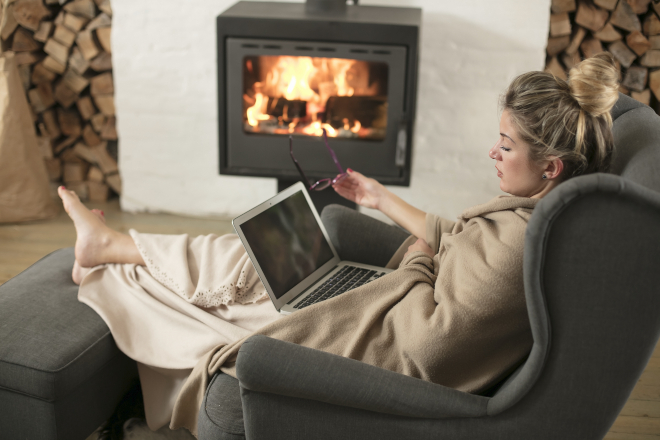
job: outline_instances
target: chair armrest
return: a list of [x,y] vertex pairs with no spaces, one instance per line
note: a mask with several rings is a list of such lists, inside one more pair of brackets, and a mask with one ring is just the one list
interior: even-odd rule
[[393,415],[421,418],[479,417],[485,415],[489,398],[467,393],[400,374],[364,363],[295,344],[257,335],[246,340],[239,351],[236,368],[241,387],[250,390],[306,399]]

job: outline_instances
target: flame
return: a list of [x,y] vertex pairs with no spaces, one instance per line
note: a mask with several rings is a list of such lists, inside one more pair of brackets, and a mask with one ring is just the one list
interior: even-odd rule
[[337,131],[330,124],[324,123],[323,124],[319,121],[315,121],[303,129],[302,132],[309,135],[316,136],[323,136],[323,128],[325,128],[328,136],[331,137],[337,137]]
[[[346,136],[349,131],[359,136],[368,136],[371,128],[363,128],[360,121],[347,118],[342,119],[342,126],[339,130],[328,123],[322,123],[326,118],[326,104],[331,97],[376,96],[379,91],[378,81],[370,81],[370,74],[368,62],[350,59],[296,56],[258,56],[258,65],[247,59],[246,69],[251,73],[260,75],[260,81],[254,82],[252,92],[244,94],[247,124],[254,128],[253,132],[278,133],[298,133],[313,136],[322,136],[323,127],[331,137]],[[280,97],[288,102],[277,104]],[[260,124],[269,120],[274,123]],[[290,111],[295,108],[295,112]]]
[[[279,56],[267,74],[264,86],[264,92],[271,97],[283,97],[289,100],[297,100],[325,104],[321,97],[322,93],[314,90],[322,84],[332,84],[334,89],[332,95],[339,96],[352,96],[355,92],[353,88],[348,85],[346,75],[350,68],[355,64],[357,60],[343,59],[324,59],[316,66],[312,57]],[[311,84],[318,85],[313,88]]]
[[258,126],[260,120],[267,120],[271,117],[265,112],[268,101],[266,97],[261,93],[256,93],[255,98],[255,104],[247,109],[246,113],[249,125],[254,127]]

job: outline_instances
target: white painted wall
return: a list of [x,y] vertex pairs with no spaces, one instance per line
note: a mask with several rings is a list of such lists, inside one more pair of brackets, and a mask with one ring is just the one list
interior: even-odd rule
[[[215,17],[232,4],[235,0],[199,0],[192,2],[177,0],[113,0],[114,11],[112,41],[119,138],[120,166],[123,182],[122,209],[132,211],[171,212],[192,215],[234,217],[276,193],[275,179],[218,176],[218,161],[215,29]],[[361,0],[361,4],[423,7],[423,23],[419,91],[411,187],[389,187],[396,193],[419,208],[452,218],[469,206],[485,202],[501,193],[493,164],[486,154],[499,135],[498,96],[515,76],[524,72],[543,68],[549,21],[549,0],[468,0],[452,1],[430,0]]]

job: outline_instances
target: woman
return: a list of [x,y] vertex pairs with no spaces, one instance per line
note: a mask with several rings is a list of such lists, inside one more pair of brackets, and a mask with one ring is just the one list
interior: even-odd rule
[[73,279],[80,284],[79,299],[94,308],[107,322],[120,349],[138,361],[148,423],[154,430],[171,419],[173,428],[184,426],[195,432],[197,414],[209,376],[219,370],[235,376],[236,352],[250,334],[261,334],[347,357],[468,392],[481,392],[515,369],[528,353],[532,344],[522,282],[522,258],[525,227],[536,203],[564,180],[582,174],[608,170],[613,145],[609,112],[618,99],[618,72],[610,55],[602,53],[573,67],[567,83],[546,73],[532,72],[517,77],[503,96],[499,138],[488,154],[495,162],[501,190],[509,194],[467,210],[454,222],[424,213],[401,200],[376,181],[349,170],[349,177],[334,187],[339,194],[363,206],[378,209],[414,235],[407,239],[384,226],[373,226],[375,221],[334,207],[324,217],[351,217],[348,228],[364,235],[358,244],[341,238],[341,221],[328,226],[342,258],[366,245],[371,253],[384,255],[397,270],[377,280],[332,299],[314,305],[281,319],[265,297],[263,288],[236,237],[152,236],[131,231],[130,237],[105,227],[101,215],[87,210],[72,192],[60,187],[59,194],[78,231]]

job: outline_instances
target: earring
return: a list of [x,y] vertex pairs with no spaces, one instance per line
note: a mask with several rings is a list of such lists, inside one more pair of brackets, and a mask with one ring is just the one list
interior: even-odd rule
[[546,174],[543,174],[542,177],[542,179],[547,179],[547,178]]

